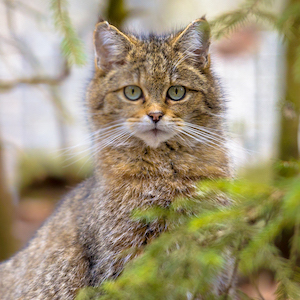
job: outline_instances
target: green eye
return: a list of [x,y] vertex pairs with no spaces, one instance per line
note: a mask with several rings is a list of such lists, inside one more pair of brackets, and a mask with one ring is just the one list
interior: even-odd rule
[[185,95],[186,91],[185,87],[181,86],[171,86],[168,91],[167,93],[170,99],[177,101],[183,99]]
[[139,99],[142,95],[142,91],[140,87],[133,85],[131,85],[124,88],[124,95],[130,100],[134,101]]

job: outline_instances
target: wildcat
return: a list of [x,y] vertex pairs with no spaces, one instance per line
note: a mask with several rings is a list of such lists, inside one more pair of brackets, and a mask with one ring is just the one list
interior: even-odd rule
[[202,18],[191,23],[183,30],[171,35],[139,37],[132,34],[125,34],[106,22],[98,23],[94,32],[95,58],[95,73],[88,88],[86,97],[89,119],[93,131],[95,150],[94,175],[69,193],[24,249],[0,265],[0,296],[1,300],[32,299],[74,299],[79,287],[100,285],[105,279],[117,277],[122,270],[124,263],[133,257],[121,255],[129,247],[142,247],[165,230],[166,225],[156,222],[147,225],[131,220],[131,210],[156,205],[166,207],[178,196],[191,197],[195,191],[195,183],[208,178],[212,179],[230,177],[229,161],[222,142],[224,137],[222,120],[219,115],[225,108],[218,83],[212,74],[209,55],[210,31],[207,21]]

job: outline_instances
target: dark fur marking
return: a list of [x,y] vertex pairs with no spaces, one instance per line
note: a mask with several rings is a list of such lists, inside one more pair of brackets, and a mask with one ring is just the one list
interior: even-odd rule
[[210,103],[206,97],[204,97],[204,101],[207,107],[212,110],[216,107],[211,104],[213,103]]
[[165,145],[166,143],[167,148],[171,150],[171,151],[175,151],[175,149],[170,145],[166,142]]
[[175,175],[176,173],[177,175],[177,171],[174,169],[174,165],[172,161],[170,164],[172,169]]

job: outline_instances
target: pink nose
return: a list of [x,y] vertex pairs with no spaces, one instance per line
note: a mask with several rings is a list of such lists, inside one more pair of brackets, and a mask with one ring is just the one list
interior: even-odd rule
[[159,111],[157,112],[150,112],[148,115],[152,120],[155,124],[156,123],[163,117],[163,113]]

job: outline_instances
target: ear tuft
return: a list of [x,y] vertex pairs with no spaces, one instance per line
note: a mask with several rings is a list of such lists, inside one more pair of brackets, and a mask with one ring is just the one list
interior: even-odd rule
[[210,27],[204,16],[201,18],[196,20],[191,23],[181,32],[175,37],[173,42],[174,48],[176,48],[198,65],[202,68],[206,68],[209,67],[209,57],[210,35]]
[[97,68],[107,72],[115,65],[124,63],[126,57],[128,53],[132,46],[132,44],[128,37],[106,21],[104,21],[97,24],[94,33],[95,62]]

